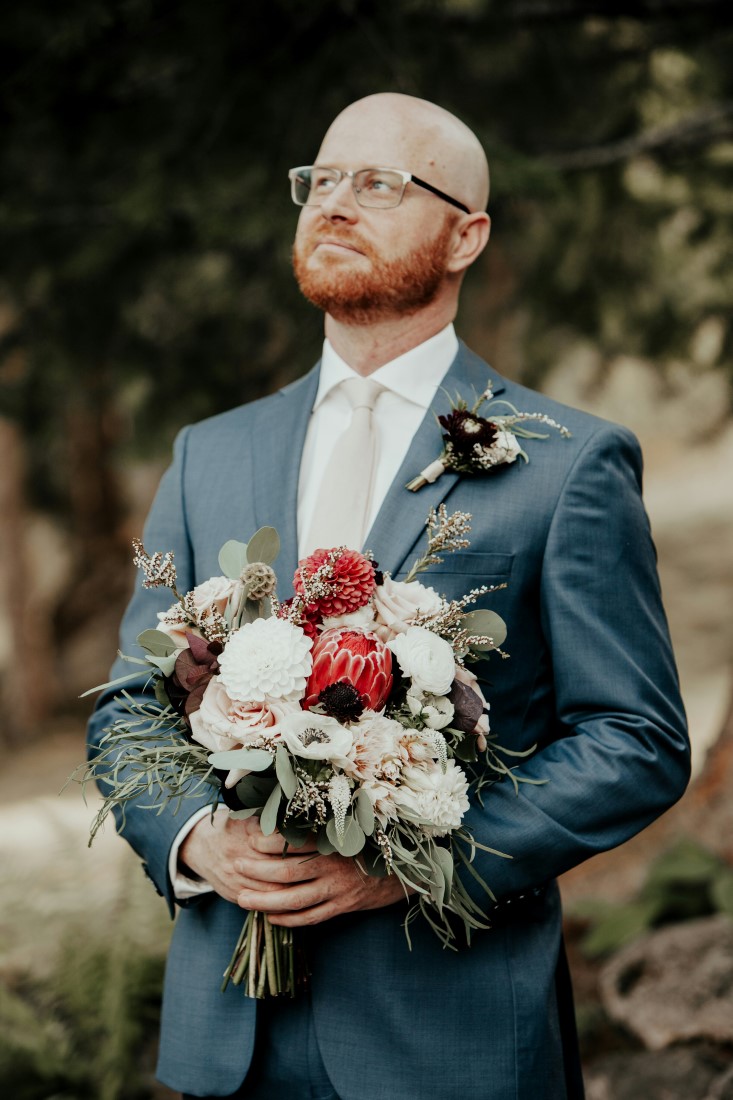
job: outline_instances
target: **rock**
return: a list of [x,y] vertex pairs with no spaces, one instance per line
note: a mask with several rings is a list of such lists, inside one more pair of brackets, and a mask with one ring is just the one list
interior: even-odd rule
[[728,1069],[720,1076],[714,1080],[704,1100],[733,1100],[733,1065],[730,1065]]
[[628,947],[619,951],[603,969],[600,976],[601,999],[608,1015],[638,1037],[648,1050],[660,1050],[675,1043],[703,1039],[725,1044],[733,1044],[733,921],[724,914],[662,928],[641,937]]
[[594,1063],[585,1073],[586,1100],[704,1100],[729,1100],[731,1094],[725,1090],[725,1079],[729,1078],[730,1058],[728,1054],[705,1044],[681,1047],[658,1052],[627,1052],[610,1054]]

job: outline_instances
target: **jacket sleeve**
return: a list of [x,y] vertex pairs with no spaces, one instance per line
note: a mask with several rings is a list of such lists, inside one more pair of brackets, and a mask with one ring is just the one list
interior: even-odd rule
[[[478,840],[513,857],[505,860],[479,853],[475,864],[498,898],[541,885],[593,855],[618,845],[645,827],[681,796],[689,779],[689,747],[684,710],[658,582],[655,552],[641,496],[641,454],[635,437],[625,429],[605,424],[584,445],[564,482],[547,535],[539,585],[541,626],[549,657],[550,676],[534,684],[526,713],[540,733],[541,746],[516,772],[540,784],[520,784],[518,795],[506,779],[485,791],[484,806],[474,803],[464,820]],[[466,874],[462,876],[472,895],[481,903],[482,893]]]
[[[144,870],[173,911],[174,898],[168,870],[170,848],[186,820],[202,807],[210,804],[213,798],[202,795],[184,799],[175,810],[171,807],[161,813],[149,808],[151,800],[147,795],[141,800],[143,805],[128,803],[124,817],[115,811],[116,828],[142,859]],[[188,534],[184,490],[188,429],[183,429],[175,441],[173,463],[163,477],[145,526],[143,540],[148,553],[173,551],[179,590],[185,592],[195,585],[193,553]],[[156,626],[156,613],[171,606],[173,598],[167,588],[144,589],[138,580],[122,623],[120,634],[120,652],[130,656],[142,655],[135,640],[142,631]],[[108,689],[98,701],[88,726],[88,745],[90,760],[96,756],[100,740],[105,730],[126,714],[114,689]],[[118,658],[111,671],[111,680],[127,674],[135,668]],[[121,685],[134,697],[143,699],[142,678],[140,685]]]

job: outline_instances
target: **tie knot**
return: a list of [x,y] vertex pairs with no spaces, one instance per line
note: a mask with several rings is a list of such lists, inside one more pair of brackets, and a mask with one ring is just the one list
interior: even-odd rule
[[355,378],[346,380],[341,383],[341,388],[353,410],[360,408],[366,408],[373,410],[378,396],[383,392],[384,388],[380,383],[364,378]]

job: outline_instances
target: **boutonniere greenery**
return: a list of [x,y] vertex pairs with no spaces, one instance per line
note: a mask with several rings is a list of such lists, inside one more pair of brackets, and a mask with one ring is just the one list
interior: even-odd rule
[[417,491],[435,480],[448,470],[466,475],[482,475],[494,472],[500,467],[515,462],[519,456],[528,463],[529,459],[517,439],[547,439],[547,433],[538,433],[525,426],[528,422],[539,423],[556,430],[565,438],[571,436],[569,430],[544,414],[520,412],[510,402],[494,398],[491,383],[471,407],[459,396],[450,400],[451,412],[436,418],[443,430],[443,449],[440,455],[407,484],[408,490]]

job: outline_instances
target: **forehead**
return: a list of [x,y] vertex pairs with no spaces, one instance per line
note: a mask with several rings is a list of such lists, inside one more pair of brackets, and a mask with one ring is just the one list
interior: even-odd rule
[[317,162],[341,168],[392,167],[409,170],[418,175],[422,172],[442,170],[449,160],[438,129],[424,124],[412,124],[390,112],[373,110],[365,112],[347,112],[337,118],[326,134],[317,155]]

